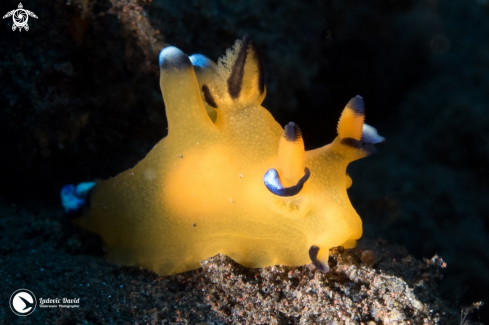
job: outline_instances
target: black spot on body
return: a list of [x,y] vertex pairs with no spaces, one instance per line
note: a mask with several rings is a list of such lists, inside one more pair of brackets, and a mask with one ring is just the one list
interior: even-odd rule
[[301,130],[300,129],[297,124],[293,123],[295,122],[291,122],[285,126],[283,136],[284,134],[285,139],[290,142],[294,142],[297,141],[302,138]]
[[247,54],[247,50],[249,42],[250,41],[248,35],[244,35],[242,42],[242,46],[240,51],[234,64],[230,75],[227,81],[228,91],[232,99],[238,98],[242,89],[243,83],[244,71],[244,67],[246,62]]
[[204,96],[205,102],[209,105],[214,108],[216,108],[218,107],[208,87],[204,84],[202,87],[202,91]]

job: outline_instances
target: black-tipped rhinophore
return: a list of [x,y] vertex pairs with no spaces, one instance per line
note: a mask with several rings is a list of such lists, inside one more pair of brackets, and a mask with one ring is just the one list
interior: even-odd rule
[[263,59],[260,53],[257,48],[251,40],[250,42],[250,47],[252,48],[255,58],[258,70],[258,75],[259,73],[258,80],[258,87],[260,95],[264,93],[265,87],[265,82],[264,84],[265,79],[265,75]]
[[364,115],[365,113],[364,103],[363,98],[359,95],[358,95],[354,97],[348,102],[347,107],[351,109],[358,115]]
[[235,99],[239,97],[243,85],[244,69],[246,61],[247,56],[247,52],[249,41],[248,35],[244,35],[242,42],[242,46],[235,62],[233,65],[231,73],[227,81],[228,91],[231,97],[231,98]]
[[296,185],[289,187],[283,187],[278,172],[274,168],[270,169],[265,173],[264,178],[264,183],[268,190],[272,193],[278,196],[284,197],[288,197],[296,195],[301,191],[305,183],[310,177],[310,170],[306,167],[304,175],[297,183]]
[[327,273],[329,270],[329,266],[322,263],[317,259],[317,256],[320,249],[318,246],[313,245],[313,246],[310,247],[309,252],[309,256],[312,262],[318,270],[322,272],[323,273]]
[[297,124],[293,123],[295,122],[290,122],[285,126],[284,131],[284,136],[287,141],[292,142],[299,140],[302,136],[301,131]]
[[205,102],[210,106],[214,108],[217,108],[218,106],[213,97],[208,87],[204,84],[202,87],[202,91],[204,95]]
[[161,51],[159,55],[159,61],[160,69],[165,70],[171,69],[180,70],[184,68],[189,68],[193,66],[188,56],[183,52],[177,48],[172,46],[168,46]]

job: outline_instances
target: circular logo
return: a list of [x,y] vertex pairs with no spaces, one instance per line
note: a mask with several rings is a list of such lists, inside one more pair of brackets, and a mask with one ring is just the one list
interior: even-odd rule
[[26,289],[19,289],[12,294],[10,298],[10,308],[16,315],[21,316],[27,316],[31,314],[35,309],[37,305],[37,300],[34,294],[30,291]]
[[26,10],[17,9],[13,16],[13,20],[15,21],[17,25],[24,25],[25,21],[26,23],[28,19],[27,13],[24,11]]

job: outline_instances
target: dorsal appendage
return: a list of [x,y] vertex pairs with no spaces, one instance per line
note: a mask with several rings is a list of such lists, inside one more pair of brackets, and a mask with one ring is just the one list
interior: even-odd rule
[[278,150],[277,154],[278,158],[278,163],[279,173],[283,176],[282,181],[285,187],[294,185],[304,176],[305,168],[305,149],[301,131],[297,124],[291,122],[285,126],[283,134],[279,142]]
[[374,127],[364,123],[365,115],[365,111],[363,99],[361,96],[357,95],[349,101],[343,111],[339,120],[337,129],[338,137],[333,143],[334,147],[338,148],[338,143],[354,150],[347,150],[344,155],[351,161],[365,157],[378,152],[385,144],[385,138],[379,135]]
[[[160,78],[160,85],[166,108],[169,127],[169,135],[179,129],[183,134],[190,128],[197,127],[211,129],[208,121],[215,124],[221,112],[221,124],[230,117],[227,112],[235,111],[245,107],[259,107],[266,95],[264,80],[264,67],[262,59],[256,47],[246,34],[242,39],[236,40],[233,46],[227,50],[225,55],[218,60],[217,64],[202,54],[195,54],[188,56],[177,48],[171,46],[163,49],[159,56],[161,77]],[[203,111],[211,119],[204,118]],[[191,120],[185,116],[192,116]]]
[[364,122],[365,116],[365,112],[363,100],[361,96],[357,95],[348,102],[345,108],[342,113],[338,123],[337,131],[340,138],[352,138],[356,140],[360,140],[362,135],[362,129]]
[[200,89],[194,67],[189,57],[176,47],[169,46],[162,50],[159,56],[160,74],[160,86],[166,108],[166,112],[168,123],[168,136],[184,136],[190,132],[212,132],[215,127],[202,101]]
[[209,85],[209,91],[215,100],[217,106],[237,107],[251,105],[260,105],[265,97],[266,93],[264,81],[264,66],[261,56],[254,44],[246,34],[242,39],[236,40],[232,48],[227,49],[225,56],[219,58],[215,69],[216,77],[213,82]]
[[264,179],[264,183],[269,191],[278,196],[287,197],[297,195],[302,189],[305,183],[310,178],[310,170],[305,165],[305,149],[302,134],[297,124],[291,122],[285,126],[283,134],[279,141],[277,156],[278,170],[271,168],[265,174]]

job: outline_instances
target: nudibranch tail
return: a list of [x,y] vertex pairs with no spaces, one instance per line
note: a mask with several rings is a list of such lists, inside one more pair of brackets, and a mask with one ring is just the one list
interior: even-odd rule
[[184,133],[203,128],[213,129],[214,126],[203,104],[198,81],[192,63],[187,55],[177,48],[171,46],[163,49],[159,55],[160,73],[160,86],[165,104],[168,123],[168,128],[169,136],[173,132]]
[[96,183],[94,182],[84,182],[79,184],[76,186],[69,184],[65,185],[62,189],[60,194],[62,203],[66,213],[77,212],[86,206],[88,197],[90,192]]

